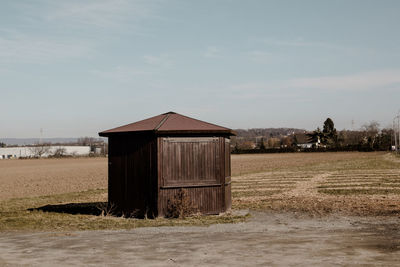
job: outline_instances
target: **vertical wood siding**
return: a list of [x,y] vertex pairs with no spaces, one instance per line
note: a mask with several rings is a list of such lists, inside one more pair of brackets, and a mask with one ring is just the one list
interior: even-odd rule
[[225,210],[227,210],[231,208],[231,167],[230,148],[230,140],[225,138],[224,143],[225,147],[224,148],[224,155],[225,153],[224,160],[224,165],[225,169],[224,176],[225,197],[224,202],[225,200]]
[[214,184],[219,182],[219,177],[218,175],[220,167],[219,161],[221,152],[218,145],[218,138],[163,138],[162,149],[162,176],[163,186],[173,185],[198,184]]
[[126,214],[132,214],[137,213],[136,216],[144,216],[144,213],[151,217],[156,211],[156,185],[156,177],[157,171],[154,167],[157,159],[155,153],[156,149],[155,138],[137,137],[126,137],[110,138],[109,163],[109,187],[108,191],[109,203],[117,207],[118,210]]
[[[222,186],[216,187],[201,187],[185,188],[187,195],[199,212],[206,214],[217,214],[222,212],[221,200],[222,194]],[[159,215],[165,215],[167,210],[168,200],[172,200],[181,188],[171,188],[165,189],[161,189],[160,211]]]
[[174,198],[181,188],[184,188],[191,200],[202,214],[216,214],[225,211],[226,202],[225,185],[225,138],[221,137],[195,137],[191,138],[175,137],[173,138],[159,138],[159,164],[160,168],[159,179],[160,186],[159,193],[159,215],[165,215],[168,201]]
[[180,189],[185,189],[190,199],[202,214],[217,214],[230,208],[231,204],[230,165],[230,146],[229,139],[222,137],[153,137],[141,135],[124,135],[109,137],[109,203],[116,205],[119,211],[126,214],[136,213],[137,216],[163,216],[166,212],[168,200],[173,199]]

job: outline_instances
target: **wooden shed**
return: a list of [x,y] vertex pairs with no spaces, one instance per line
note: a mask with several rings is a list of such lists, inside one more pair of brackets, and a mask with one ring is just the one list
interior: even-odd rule
[[109,204],[114,206],[119,212],[153,217],[166,215],[168,202],[174,198],[180,190],[184,189],[189,199],[202,214],[218,214],[231,208],[230,136],[236,134],[230,129],[171,112],[163,114],[140,121],[98,133],[101,136],[109,138],[108,199]]

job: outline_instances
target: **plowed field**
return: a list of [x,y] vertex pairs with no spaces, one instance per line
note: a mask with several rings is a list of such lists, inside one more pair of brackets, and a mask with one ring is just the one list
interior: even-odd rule
[[[233,209],[248,208],[252,209],[269,210],[302,211],[317,214],[336,212],[341,212],[364,215],[388,215],[400,213],[400,159],[388,153],[370,153],[345,152],[341,153],[300,153],[245,155],[232,155],[232,181]],[[0,160],[0,200],[78,192],[95,189],[107,189],[107,158],[81,158],[73,159],[68,159],[6,160]],[[103,192],[101,198],[107,197]]]

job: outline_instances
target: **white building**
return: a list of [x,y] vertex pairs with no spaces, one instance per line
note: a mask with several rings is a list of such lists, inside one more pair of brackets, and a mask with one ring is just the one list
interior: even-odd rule
[[[34,149],[31,147],[6,147],[4,148],[0,148],[0,159],[7,159],[25,157],[34,157],[35,155]],[[49,151],[45,153],[41,156],[43,157],[47,157],[54,154],[58,149],[62,149],[64,153],[64,155],[73,156],[86,156],[90,154],[90,146],[50,146]]]

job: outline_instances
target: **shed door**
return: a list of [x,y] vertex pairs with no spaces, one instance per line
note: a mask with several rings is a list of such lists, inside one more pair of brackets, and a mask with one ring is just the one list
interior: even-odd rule
[[220,158],[219,139],[211,137],[193,138],[184,138],[179,137],[175,138],[163,138],[162,153],[163,151],[162,162],[162,169],[163,185],[165,186],[172,185],[201,185],[220,184]]

